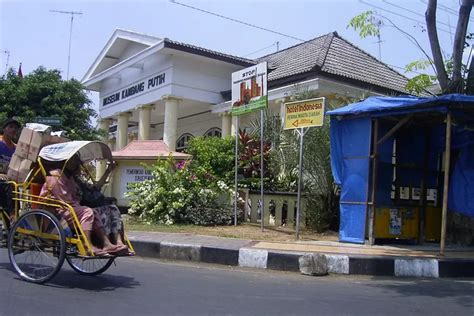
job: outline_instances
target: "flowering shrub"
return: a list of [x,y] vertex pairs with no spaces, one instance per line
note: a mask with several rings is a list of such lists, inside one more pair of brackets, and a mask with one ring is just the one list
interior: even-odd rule
[[182,223],[204,225],[233,224],[234,213],[230,198],[233,192],[226,183],[210,172],[204,167],[188,162],[175,162],[171,156],[166,160],[158,160],[153,166],[149,167],[153,178],[139,183],[131,183],[127,195],[130,199],[129,214],[148,222],[169,224]]

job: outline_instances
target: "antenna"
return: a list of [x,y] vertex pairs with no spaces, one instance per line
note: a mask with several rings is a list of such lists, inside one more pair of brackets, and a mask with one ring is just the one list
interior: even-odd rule
[[74,15],[82,15],[82,12],[68,11],[54,10],[50,10],[50,12],[65,14],[70,14],[71,18],[70,26],[69,43],[68,56],[67,73],[66,80],[70,79],[69,78],[70,57],[71,47],[72,30],[73,26]]
[[2,50],[2,54],[3,53],[7,55],[5,69],[5,75],[7,74],[9,62],[10,55],[10,51],[8,50]]
[[384,42],[381,40],[380,29],[382,25],[383,27],[382,21],[379,19],[372,16],[371,21],[372,23],[376,25],[378,31],[377,32],[377,37],[378,39],[376,43],[378,44],[379,58],[380,61],[382,61],[381,43]]

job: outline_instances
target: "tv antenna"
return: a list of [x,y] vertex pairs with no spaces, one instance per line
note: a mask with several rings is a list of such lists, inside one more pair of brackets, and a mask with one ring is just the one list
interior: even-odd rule
[[73,25],[74,15],[82,15],[82,12],[68,11],[54,10],[50,10],[50,12],[65,14],[70,14],[71,18],[70,26],[69,43],[68,55],[67,72],[66,80],[70,79],[69,78],[70,57],[71,51],[71,47],[72,31]]
[[5,49],[6,50],[2,50],[2,53],[6,54],[7,58],[6,56],[5,74],[6,75],[8,71],[9,60],[10,56],[10,51]]

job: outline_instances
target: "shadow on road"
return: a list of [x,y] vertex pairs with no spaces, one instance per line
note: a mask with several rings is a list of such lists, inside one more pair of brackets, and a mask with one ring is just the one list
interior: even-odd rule
[[474,307],[474,299],[472,295],[474,292],[474,279],[459,280],[461,279],[415,279],[407,278],[405,279],[386,279],[390,282],[378,283],[372,283],[368,282],[367,286],[379,288],[381,290],[386,290],[397,293],[401,296],[425,297],[444,298],[452,298],[456,300],[459,305],[470,307]]
[[140,282],[137,281],[132,277],[115,274],[110,274],[106,273],[96,276],[89,276],[81,275],[73,271],[62,270],[51,280],[45,284],[45,286],[76,289],[78,288],[86,290],[101,292],[108,291],[112,291],[118,288],[127,288],[131,289],[140,286]]
[[[140,282],[137,281],[132,277],[109,273],[105,273],[97,276],[89,276],[81,275],[71,270],[66,269],[63,267],[55,277],[41,286],[43,286],[60,288],[81,289],[100,292],[108,291],[112,291],[118,288],[127,288],[131,289],[140,286]],[[2,262],[0,265],[0,270],[7,270],[11,272],[14,279],[21,280],[12,267],[10,263]]]

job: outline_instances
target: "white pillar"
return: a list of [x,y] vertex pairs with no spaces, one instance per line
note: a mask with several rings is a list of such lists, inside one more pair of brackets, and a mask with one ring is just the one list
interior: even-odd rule
[[138,133],[138,140],[149,140],[150,128],[150,122],[152,106],[150,105],[142,105],[138,107],[139,114]]
[[112,150],[110,151],[114,151],[115,149],[116,142],[116,138],[114,137],[115,138],[111,138],[107,141],[109,142],[107,143],[109,147]]
[[181,99],[176,97],[170,96],[164,96],[163,99],[165,102],[165,106],[164,129],[164,135],[163,139],[171,151],[175,151],[176,148],[177,132],[178,104]]
[[[109,135],[110,119],[100,119],[99,124],[99,126],[100,130],[105,131],[105,133],[103,137],[101,137],[103,142],[107,145],[109,140]],[[105,172],[106,168],[106,162],[104,161],[100,161],[97,163],[96,170],[96,181],[98,181],[102,176]]]
[[225,113],[220,114],[221,118],[221,128],[222,138],[224,138],[230,135],[231,135],[232,127],[232,117],[229,112],[228,114],[227,112]]
[[116,146],[116,150],[120,150],[121,149],[127,145],[128,137],[128,126],[130,114],[129,112],[123,112],[118,114],[117,138]]

